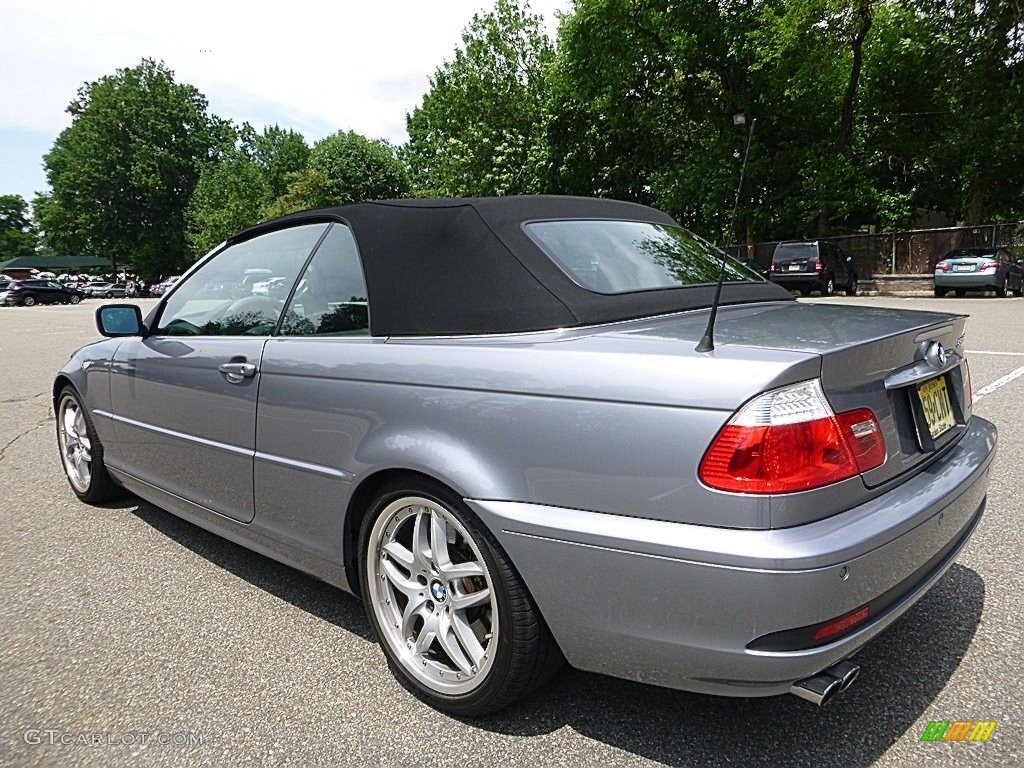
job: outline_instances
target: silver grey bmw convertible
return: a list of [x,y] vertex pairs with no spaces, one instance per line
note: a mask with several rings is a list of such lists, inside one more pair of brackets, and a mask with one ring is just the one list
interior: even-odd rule
[[438,709],[465,716],[495,712],[543,685],[562,665],[689,691],[730,696],[796,695],[822,705],[851,684],[860,670],[850,657],[921,598],[958,556],[982,517],[997,431],[973,412],[962,315],[802,303],[654,209],[616,201],[541,196],[520,198],[383,201],[303,212],[244,230],[198,261],[144,318],[135,305],[105,305],[96,311],[101,340],[77,351],[55,379],[53,391],[60,457],[74,493],[93,504],[128,491],[211,531],[361,596],[387,661],[408,688]]

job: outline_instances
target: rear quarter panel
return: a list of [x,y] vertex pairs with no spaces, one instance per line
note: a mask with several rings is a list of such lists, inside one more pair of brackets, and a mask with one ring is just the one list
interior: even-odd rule
[[648,518],[737,527],[768,527],[768,498],[709,493],[697,480],[696,469],[706,447],[737,406],[755,392],[776,385],[780,378],[812,378],[821,368],[818,356],[758,351],[756,362],[748,349],[723,354],[721,358],[687,358],[679,341],[574,337],[553,340],[556,336],[513,340],[272,339],[265,348],[261,371],[255,473],[257,522],[327,556],[338,546],[339,524],[353,490],[363,478],[384,469],[410,469],[438,478],[466,498],[522,501]]

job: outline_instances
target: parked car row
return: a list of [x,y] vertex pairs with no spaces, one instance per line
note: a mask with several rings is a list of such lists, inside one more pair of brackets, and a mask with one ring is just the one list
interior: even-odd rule
[[0,304],[7,306],[32,306],[36,304],[79,304],[86,295],[80,290],[65,286],[54,280],[42,279],[12,280],[5,286],[0,285]]
[[[740,262],[766,279],[807,297],[814,291],[829,297],[842,289],[849,297],[857,294],[859,276],[853,266],[852,258],[834,244],[823,241],[795,241],[778,243],[768,267],[753,259],[739,258]],[[994,292],[999,298],[1011,294],[1024,297],[1024,260],[1016,258],[1006,247],[955,248],[936,264],[934,270],[934,296],[943,297],[951,291],[960,298],[970,292]]]

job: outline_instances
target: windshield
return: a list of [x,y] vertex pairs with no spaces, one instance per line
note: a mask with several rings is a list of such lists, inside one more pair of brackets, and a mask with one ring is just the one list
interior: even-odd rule
[[[678,287],[716,282],[723,254],[708,242],[679,227],[648,223],[609,220],[534,221],[525,225],[525,230],[544,252],[581,287],[601,294],[615,294]],[[725,261],[725,281],[763,282],[763,277],[728,256]]]

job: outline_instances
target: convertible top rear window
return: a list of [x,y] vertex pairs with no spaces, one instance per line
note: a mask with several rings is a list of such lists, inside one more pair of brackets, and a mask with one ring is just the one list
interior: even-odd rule
[[[524,228],[545,253],[580,286],[600,294],[618,294],[717,282],[722,253],[706,241],[679,227],[645,222],[605,220],[574,220],[570,221],[537,221],[526,224]],[[732,282],[762,282],[763,278],[739,262],[727,258],[725,280]]]

